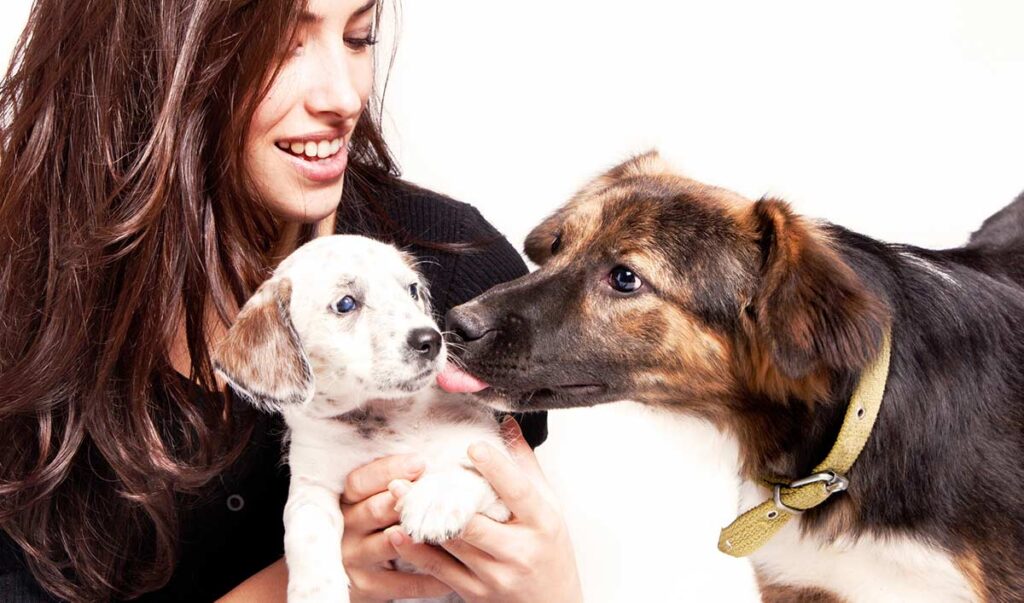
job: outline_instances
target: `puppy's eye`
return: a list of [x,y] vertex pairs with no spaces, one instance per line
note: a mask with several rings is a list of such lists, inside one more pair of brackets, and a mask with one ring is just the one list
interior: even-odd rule
[[420,296],[419,291],[418,284],[414,283],[409,285],[409,293],[412,299],[419,302]]
[[357,308],[357,301],[351,296],[344,296],[332,305],[332,310],[339,314],[345,314],[351,312]]
[[557,253],[561,249],[562,243],[562,236],[559,232],[555,237],[551,245],[550,252],[553,255]]
[[623,266],[616,266],[610,272],[608,276],[608,281],[612,288],[623,293],[633,293],[642,287],[642,281],[630,268]]

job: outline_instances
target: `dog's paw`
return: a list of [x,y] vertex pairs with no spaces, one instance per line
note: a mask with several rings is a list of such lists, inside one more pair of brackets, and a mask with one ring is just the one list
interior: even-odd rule
[[[399,503],[398,508],[402,527],[414,542],[440,543],[459,536],[475,513],[481,512],[500,521],[508,520],[508,511],[502,503],[498,502],[488,483],[479,475],[465,469],[457,469],[440,473],[428,473],[415,482]],[[504,514],[504,520],[499,518]]]

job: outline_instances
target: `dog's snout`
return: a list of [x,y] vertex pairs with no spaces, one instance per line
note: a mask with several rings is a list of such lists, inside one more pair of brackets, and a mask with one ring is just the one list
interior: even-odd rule
[[441,336],[434,328],[419,328],[411,331],[407,339],[407,343],[412,350],[429,360],[436,358],[440,350],[442,341]]
[[446,328],[463,341],[468,342],[477,340],[481,338],[492,329],[484,317],[479,313],[473,311],[471,307],[463,305],[452,309],[446,314]]

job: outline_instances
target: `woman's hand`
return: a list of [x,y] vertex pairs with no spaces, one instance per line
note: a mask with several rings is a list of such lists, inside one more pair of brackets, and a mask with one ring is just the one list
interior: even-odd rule
[[[444,543],[441,548],[415,543],[397,526],[389,528],[384,532],[401,558],[453,588],[462,598],[471,603],[495,601],[533,603],[538,601],[581,602],[582,596],[574,554],[567,529],[533,452],[524,439],[517,423],[510,418],[501,427],[514,462],[489,445],[481,443],[470,446],[469,454],[474,466],[489,482],[514,515],[508,523],[502,524],[478,514],[471,520],[460,537]],[[399,499],[408,491],[409,482],[399,480],[390,485],[391,492]]]
[[395,510],[396,500],[387,489],[387,483],[397,479],[414,480],[425,470],[423,460],[411,455],[383,457],[357,469],[347,477],[341,504],[344,520],[344,528],[341,546],[344,565],[351,584],[350,591],[352,603],[369,603],[394,599],[442,597],[453,590],[433,577],[397,571],[391,566],[391,561],[399,557],[382,529],[398,524],[399,516]]

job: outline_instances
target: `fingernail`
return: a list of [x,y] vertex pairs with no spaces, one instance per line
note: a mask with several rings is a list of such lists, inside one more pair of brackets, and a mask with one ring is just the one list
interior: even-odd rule
[[405,541],[405,535],[400,528],[394,527],[396,528],[391,528],[385,531],[387,537],[392,546],[398,547],[403,545]]
[[486,444],[476,443],[471,445],[468,451],[469,456],[474,460],[478,462],[486,462],[490,456],[490,450]]
[[413,456],[406,460],[404,466],[406,475],[413,477],[417,475],[423,471],[425,467],[425,462],[420,456]]
[[402,498],[409,492],[410,484],[404,480],[392,480],[387,486],[390,493],[396,498]]
[[521,433],[521,427],[512,415],[506,415],[505,419],[502,421],[501,428],[502,430],[510,432],[513,434],[517,434]]

